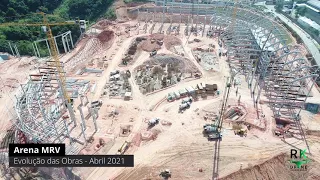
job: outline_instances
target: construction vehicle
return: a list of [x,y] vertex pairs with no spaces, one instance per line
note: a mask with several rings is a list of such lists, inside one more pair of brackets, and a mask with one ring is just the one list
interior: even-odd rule
[[165,179],[171,178],[171,173],[169,169],[167,169],[162,171],[161,171],[159,175],[160,176],[164,178]]
[[157,50],[152,50],[154,51],[150,52],[150,57],[155,56],[157,54]]
[[148,122],[149,129],[150,128],[151,128],[158,124],[160,120],[159,118],[152,118],[154,119],[150,119]]
[[102,100],[99,100],[91,102],[91,108],[98,107],[102,106]]
[[125,141],[122,146],[118,149],[118,151],[122,156],[126,151],[126,149],[127,151],[130,145],[130,142],[126,141]]
[[191,103],[189,102],[181,104],[180,104],[179,108],[179,112],[181,112],[181,113],[186,109],[190,107]]
[[208,135],[208,134],[213,133],[218,131],[218,129],[216,125],[212,124],[205,124],[203,127],[204,133]]
[[240,130],[236,130],[234,131],[235,135],[237,135],[246,137],[247,135],[247,130],[243,129],[238,129]]
[[208,140],[210,141],[220,139],[221,141],[222,137],[222,134],[220,132],[216,132],[216,133],[209,134],[208,136]]
[[192,103],[193,99],[192,97],[187,97],[183,99],[182,100],[182,104],[189,103],[187,102]]
[[120,71],[119,70],[115,70],[115,71],[110,72],[110,76],[117,75],[115,74],[120,74]]

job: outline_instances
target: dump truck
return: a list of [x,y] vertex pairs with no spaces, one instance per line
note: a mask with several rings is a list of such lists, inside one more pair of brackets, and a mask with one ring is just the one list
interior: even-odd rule
[[159,118],[152,118],[154,119],[150,119],[148,122],[149,128],[154,126],[158,124],[160,120]]
[[150,52],[150,57],[155,56],[157,54],[157,50],[152,50],[154,51]]
[[189,102],[181,104],[180,104],[179,108],[179,112],[182,112],[186,109],[190,107],[191,103]]
[[162,171],[161,171],[159,175],[160,176],[164,178],[165,179],[171,178],[171,173],[169,169],[167,169]]

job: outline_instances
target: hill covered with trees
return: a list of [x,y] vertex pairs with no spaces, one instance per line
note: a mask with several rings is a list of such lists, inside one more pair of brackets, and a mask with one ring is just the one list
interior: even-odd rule
[[[13,22],[32,22],[34,23],[42,21],[42,16],[33,13],[41,11],[47,13],[49,18],[50,22],[62,22],[68,20],[83,19],[88,20],[91,22],[96,20],[101,17],[108,16],[108,18],[114,18],[116,14],[109,9],[113,2],[113,0],[2,0],[0,4],[0,23]],[[19,51],[21,55],[33,55],[33,50],[31,42],[38,39],[46,38],[46,34],[41,31],[41,27],[33,27],[17,26],[13,27],[9,26],[0,26],[0,52],[10,52],[8,42],[10,41],[17,44]],[[52,27],[53,34],[57,35],[70,30],[72,31],[72,35],[74,40],[78,39],[80,33],[78,25],[66,25],[62,26],[56,26]],[[44,44],[40,48],[40,53],[43,55],[47,55],[48,53]],[[57,43],[61,45],[61,42]]]

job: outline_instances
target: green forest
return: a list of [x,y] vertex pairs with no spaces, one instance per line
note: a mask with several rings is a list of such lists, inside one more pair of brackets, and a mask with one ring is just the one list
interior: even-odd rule
[[[34,14],[38,12],[44,12],[48,14],[48,18],[50,22],[61,22],[69,20],[85,19],[90,22],[96,21],[99,17],[105,17],[111,19],[116,17],[113,9],[109,9],[113,2],[113,0],[1,0],[0,7],[0,23],[15,22],[23,23],[24,22],[40,23],[42,19],[41,15]],[[11,52],[8,43],[9,41],[16,44],[21,55],[33,55],[33,48],[31,42],[38,39],[46,38],[46,34],[41,31],[41,27],[33,27],[17,26],[13,27],[9,26],[0,26],[0,52]],[[79,25],[75,24],[76,25],[70,25],[54,26],[51,28],[54,35],[61,34],[71,29],[74,42],[79,38],[80,34]],[[48,55],[47,49],[44,43],[39,45],[41,46],[39,50],[41,55]],[[58,42],[58,46],[62,49],[62,42]]]

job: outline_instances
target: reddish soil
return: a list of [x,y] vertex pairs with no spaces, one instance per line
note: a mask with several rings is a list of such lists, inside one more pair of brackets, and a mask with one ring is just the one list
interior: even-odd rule
[[100,40],[101,43],[105,43],[109,41],[114,38],[114,32],[112,31],[107,30],[102,32],[96,37]]
[[278,155],[261,164],[256,165],[245,169],[240,170],[222,178],[219,180],[232,180],[236,179],[247,180],[254,180],[258,179],[265,180],[300,180],[304,179],[307,180],[315,180],[320,178],[320,174],[316,167],[319,167],[319,163],[312,161],[308,164],[308,169],[305,171],[294,171],[289,168],[290,163],[288,163],[290,158],[288,154],[283,153],[283,154]]
[[165,36],[164,39],[164,44],[166,48],[167,50],[168,48],[168,50],[174,46],[181,45],[182,43],[180,39],[174,36],[168,35],[170,36]]

